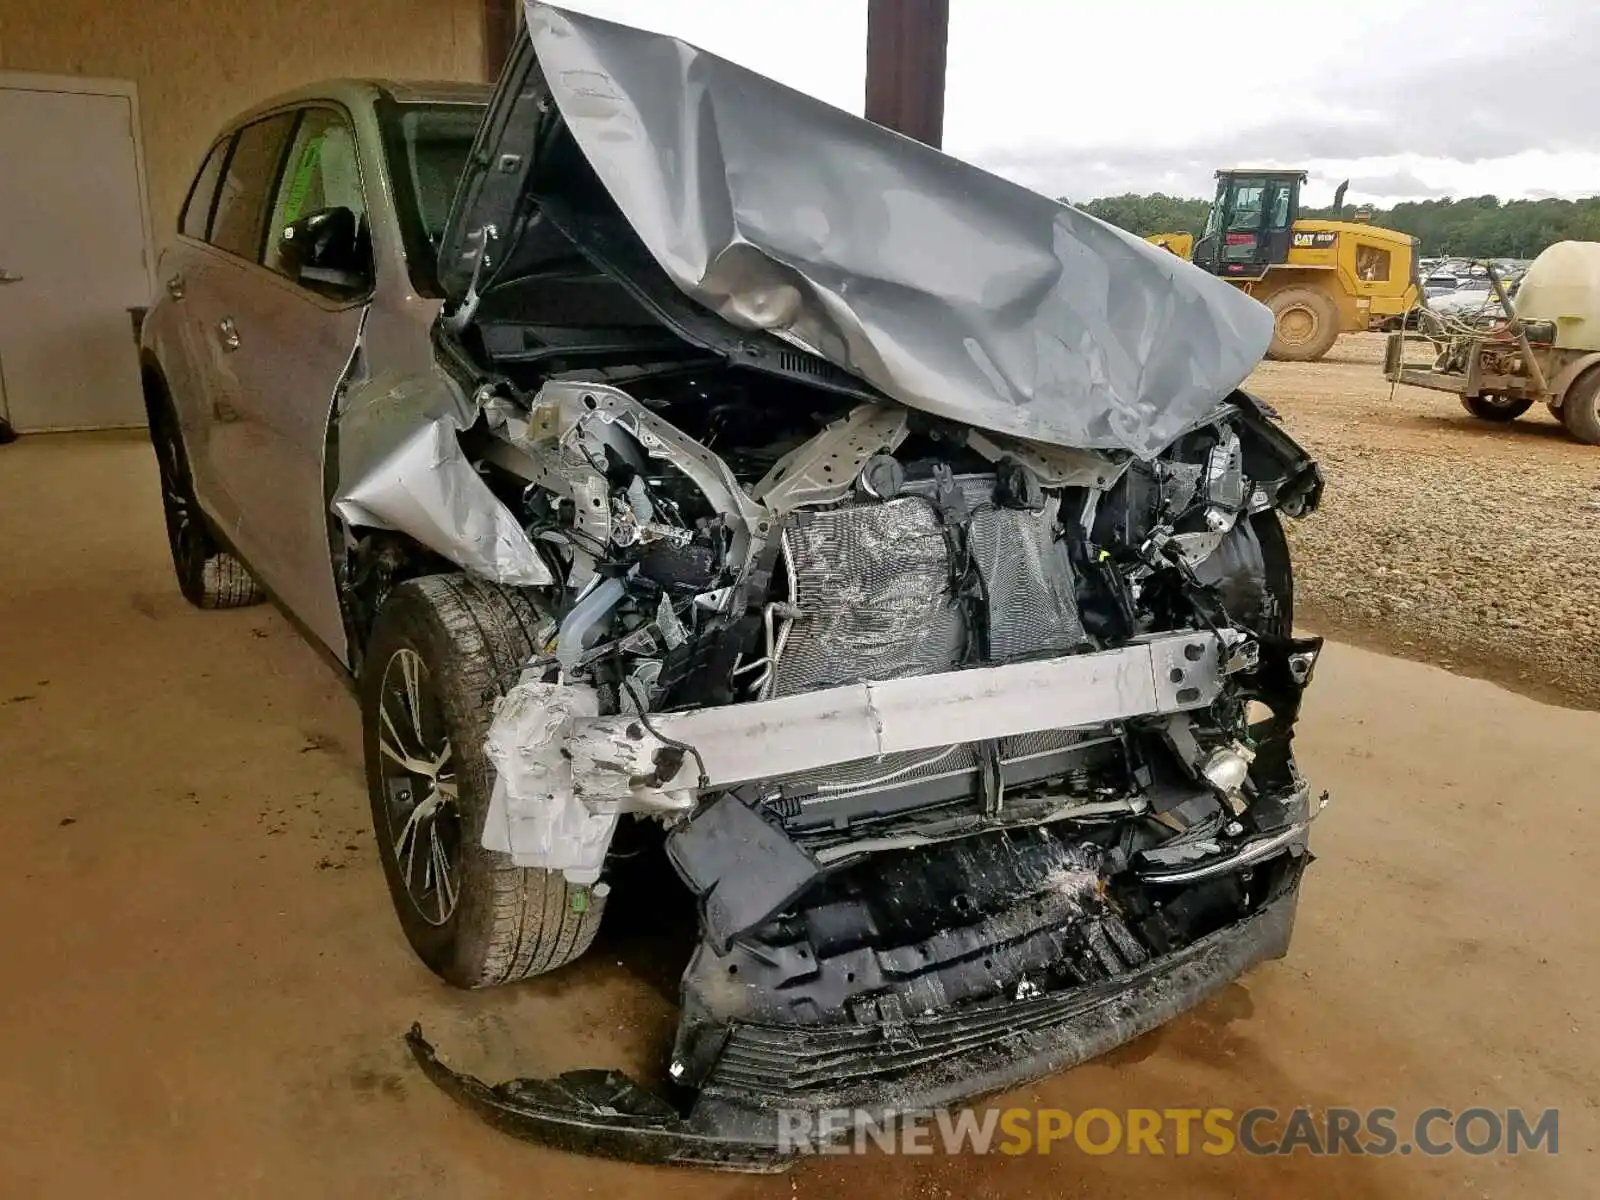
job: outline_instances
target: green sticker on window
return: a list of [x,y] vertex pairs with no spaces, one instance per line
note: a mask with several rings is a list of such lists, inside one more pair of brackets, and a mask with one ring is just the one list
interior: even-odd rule
[[325,134],[319,134],[307,141],[293,171],[283,213],[283,223],[288,224],[294,222],[301,214],[313,175],[319,168]]

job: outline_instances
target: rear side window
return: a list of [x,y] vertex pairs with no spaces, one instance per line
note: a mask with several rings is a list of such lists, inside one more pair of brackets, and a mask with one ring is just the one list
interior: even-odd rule
[[194,181],[180,218],[179,228],[182,235],[201,240],[207,237],[212,207],[230,142],[225,138],[211,149]]
[[1356,269],[1358,278],[1364,281],[1388,281],[1391,277],[1391,255],[1387,249],[1362,244],[1356,250]]
[[222,250],[252,261],[259,261],[263,247],[269,197],[274,189],[294,115],[284,112],[244,127],[238,134],[224,172],[210,229],[210,242]]

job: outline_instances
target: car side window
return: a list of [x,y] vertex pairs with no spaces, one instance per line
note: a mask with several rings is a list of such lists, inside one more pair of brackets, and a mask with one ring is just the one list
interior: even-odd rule
[[269,195],[276,183],[285,145],[294,122],[294,114],[284,112],[247,125],[239,133],[225,169],[211,224],[209,241],[220,249],[254,262],[259,261],[262,249]]
[[180,216],[179,228],[181,235],[205,241],[208,233],[211,215],[223,166],[232,140],[225,137],[212,147],[195,178]]
[[304,110],[297,125],[274,196],[262,264],[311,290],[343,297],[371,286],[371,239],[354,132],[345,115],[331,108],[317,107]]

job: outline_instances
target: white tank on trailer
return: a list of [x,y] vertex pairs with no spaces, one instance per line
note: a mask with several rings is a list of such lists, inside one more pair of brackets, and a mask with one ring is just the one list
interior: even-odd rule
[[1554,323],[1556,331],[1554,346],[1559,349],[1600,351],[1600,242],[1564,241],[1550,246],[1536,258],[1525,273],[1514,301],[1517,316],[1526,321],[1549,321]]

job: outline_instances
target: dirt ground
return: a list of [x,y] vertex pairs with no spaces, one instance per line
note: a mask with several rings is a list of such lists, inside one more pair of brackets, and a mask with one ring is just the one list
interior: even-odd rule
[[1381,375],[1382,335],[1346,336],[1319,365],[1264,363],[1248,385],[1279,408],[1289,429],[1320,459],[1329,482],[1322,509],[1293,528],[1301,619],[1320,630],[1433,661],[1557,702],[1600,708],[1600,449],[1575,442],[1542,405],[1507,425],[1470,417],[1455,396],[1407,386],[1391,391]]
[[[1334,800],[1319,825],[1291,957],[1257,970],[1193,1013],[1104,1059],[1001,1100],[1071,1108],[1389,1105],[1409,1117],[1430,1106],[1561,1109],[1559,1156],[1342,1159],[1089,1156],[827,1159],[767,1178],[636,1168],[563,1156],[508,1139],[456,1108],[414,1070],[399,1037],[418,1018],[457,1062],[492,1073],[545,1072],[592,1064],[655,1073],[673,1018],[673,964],[646,927],[609,928],[585,961],[552,977],[480,995],[450,992],[413,961],[392,918],[368,827],[354,706],[334,675],[270,608],[203,614],[185,606],[170,581],[149,448],[133,437],[30,437],[0,452],[0,871],[0,1129],[0,1196],[649,1196],[752,1200],[781,1197],[1126,1196],[1274,1197],[1573,1196],[1593,1194],[1600,1071],[1595,1025],[1600,935],[1592,889],[1600,714],[1545,706],[1482,681],[1337,644],[1327,650],[1302,723],[1302,764]],[[1348,514],[1389,501],[1402,478],[1442,501],[1457,470],[1481,482],[1489,438],[1444,410],[1395,415],[1411,458],[1373,470],[1390,481],[1359,500],[1343,477],[1381,442],[1373,396],[1321,382],[1353,366],[1266,370],[1263,387],[1331,460],[1330,521],[1300,542],[1312,594],[1362,588],[1352,565],[1326,569],[1314,560]],[[1493,444],[1521,464],[1580,475],[1574,449],[1555,437],[1517,430]]]

